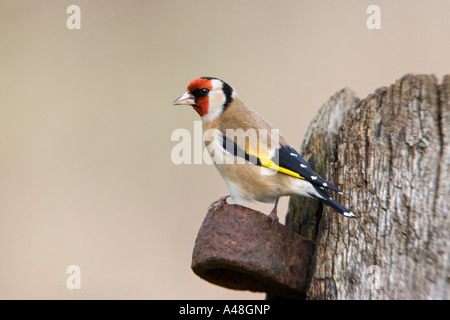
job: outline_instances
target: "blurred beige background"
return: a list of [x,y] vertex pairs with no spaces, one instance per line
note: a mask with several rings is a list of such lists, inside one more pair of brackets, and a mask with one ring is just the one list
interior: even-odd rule
[[[111,0],[81,1],[11,1],[0,1],[0,299],[21,299],[264,299],[264,294],[233,291],[209,284],[194,275],[190,268],[192,247],[209,203],[227,193],[226,185],[212,165],[173,165],[170,153],[175,144],[169,137],[176,128],[186,128],[192,132],[197,115],[190,107],[171,106],[172,101],[184,92],[189,81],[200,76],[215,76],[223,79],[237,89],[245,102],[276,124],[293,146],[298,148],[309,123],[321,105],[335,92],[347,86],[356,91],[361,98],[380,86],[390,84],[406,73],[434,73],[439,79],[450,70],[450,1],[348,1],[271,1],[267,0],[197,1],[123,1]],[[81,7],[81,30],[68,30],[66,7],[75,3]],[[381,30],[368,30],[366,9],[372,3],[381,7]],[[81,290],[68,290],[66,268],[73,263],[81,268]],[[286,212],[288,199],[283,199],[279,212]],[[257,209],[269,211],[271,207],[255,205]]]

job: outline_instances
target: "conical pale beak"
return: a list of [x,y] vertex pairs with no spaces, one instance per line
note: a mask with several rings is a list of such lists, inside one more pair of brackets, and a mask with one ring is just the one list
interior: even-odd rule
[[173,102],[173,105],[196,105],[195,98],[189,91],[187,91],[181,96]]

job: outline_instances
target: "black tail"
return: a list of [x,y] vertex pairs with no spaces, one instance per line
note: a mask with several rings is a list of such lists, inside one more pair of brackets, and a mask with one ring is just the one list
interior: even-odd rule
[[351,218],[357,218],[357,216],[349,210],[336,201],[332,199],[332,198],[323,188],[313,185],[313,186],[316,191],[320,196],[314,195],[313,196],[346,217]]

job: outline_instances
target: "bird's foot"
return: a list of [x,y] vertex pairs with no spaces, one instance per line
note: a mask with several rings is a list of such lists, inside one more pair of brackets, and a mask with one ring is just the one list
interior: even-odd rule
[[274,223],[279,221],[279,219],[277,215],[277,209],[279,198],[277,198],[275,202],[275,204],[270,214],[269,215],[270,219],[271,217],[272,223],[273,225]]
[[279,219],[277,215],[277,211],[275,208],[274,211],[273,209],[269,215],[270,219],[271,217],[272,223],[272,224],[279,221]]
[[224,205],[227,204],[226,199],[231,196],[229,195],[225,195],[216,200],[217,201],[212,202],[208,208],[208,212],[212,210],[213,210],[213,214],[214,213],[220,208]]

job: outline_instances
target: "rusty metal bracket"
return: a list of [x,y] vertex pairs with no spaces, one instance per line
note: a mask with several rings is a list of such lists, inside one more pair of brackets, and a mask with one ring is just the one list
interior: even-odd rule
[[267,293],[291,299],[301,299],[305,297],[308,281],[308,273],[314,251],[314,243],[281,224],[277,222],[273,223],[267,215],[239,205],[229,205],[225,203],[220,206],[209,210],[198,233],[193,251],[192,268],[195,273],[202,278],[212,283],[232,289]]

